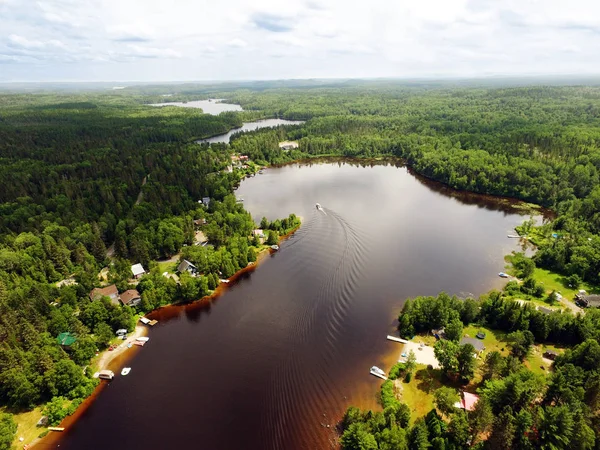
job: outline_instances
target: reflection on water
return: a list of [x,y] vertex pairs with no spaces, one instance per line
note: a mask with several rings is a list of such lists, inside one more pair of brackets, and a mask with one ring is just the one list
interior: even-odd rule
[[[334,427],[348,405],[376,408],[380,380],[367,374],[373,364],[388,370],[401,348],[384,337],[393,330],[395,316],[407,296],[438,294],[442,289],[452,294],[481,293],[504,282],[495,275],[504,268],[503,255],[515,249],[518,243],[505,237],[523,218],[504,207],[494,208],[489,198],[456,195],[413,176],[404,166],[378,165],[364,167],[340,162],[314,165],[294,165],[266,170],[263,174],[243,181],[237,192],[255,219],[284,217],[293,212],[303,217],[303,225],[293,237],[281,244],[281,249],[229,287],[218,299],[163,309],[155,313],[160,322],[150,332],[150,342],[130,361],[131,375],[116,378],[60,441],[61,449],[115,450],[136,448],[269,449],[319,449],[336,447]],[[324,213],[314,208],[317,201],[324,207]]]

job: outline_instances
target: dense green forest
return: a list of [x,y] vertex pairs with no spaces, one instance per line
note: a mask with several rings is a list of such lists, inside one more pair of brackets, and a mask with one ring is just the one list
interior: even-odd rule
[[[434,408],[425,417],[411,418],[411,409],[395,397],[393,382],[400,377],[411,377],[415,369],[407,363],[400,363],[392,369],[389,380],[384,382],[381,391],[383,412],[361,411],[354,407],[348,409],[341,424],[343,431],[341,441],[344,449],[456,449],[469,448],[492,449],[596,449],[600,427],[598,416],[600,393],[600,347],[598,340],[600,329],[600,311],[594,310],[576,317],[571,314],[557,312],[546,316],[527,303],[524,307],[513,301],[503,299],[500,292],[492,292],[477,300],[461,300],[442,293],[436,297],[418,297],[406,302],[399,318],[401,336],[446,327],[446,338],[436,342],[434,348],[446,386],[437,389],[434,393]],[[505,331],[506,349],[488,351],[483,360],[477,360],[473,355],[476,349],[469,343],[460,345],[463,327],[475,323],[488,329]],[[532,371],[523,364],[534,343],[550,342],[560,345],[574,345],[556,357],[549,376]],[[459,399],[458,391],[453,388],[457,383],[473,393],[480,394],[473,410],[467,411],[453,406]],[[472,384],[477,369],[482,377]]]
[[[493,88],[489,87],[410,86],[389,82],[343,84],[290,84],[149,86],[106,92],[0,93],[0,345],[0,404],[15,413],[55,398],[81,399],[90,393],[95,383],[78,366],[85,366],[97,348],[104,348],[117,328],[133,329],[135,311],[103,301],[89,301],[89,291],[101,285],[97,275],[102,267],[109,267],[108,280],[127,290],[131,263],[141,263],[150,271],[137,285],[142,296],[141,311],[147,311],[169,302],[199,298],[214,289],[217,283],[254,260],[261,243],[250,237],[256,224],[231,194],[245,171],[226,171],[233,153],[248,155],[257,166],[325,155],[365,158],[392,156],[403,158],[416,172],[460,189],[518,198],[554,209],[558,218],[538,230],[536,264],[593,283],[600,282],[600,88],[574,86]],[[193,140],[226,132],[246,121],[267,117],[305,120],[305,124],[236,134],[230,144],[197,144]],[[221,97],[242,105],[245,110],[212,116],[190,108],[146,106],[164,100],[167,93],[172,101]],[[181,253],[205,274],[199,278],[182,275],[179,283],[162,276],[156,261]],[[294,216],[267,225],[270,241],[298,225]],[[195,220],[206,219],[204,231],[212,246],[193,246]],[[59,346],[55,336],[68,330],[80,337],[68,353]],[[277,144],[283,140],[298,140],[299,149],[285,152]],[[203,196],[212,199],[208,207],[197,204]],[[77,284],[55,284],[72,277]],[[570,334],[570,344],[584,342]],[[0,430],[13,430],[7,418],[6,423]],[[548,337],[559,332],[549,325]]]

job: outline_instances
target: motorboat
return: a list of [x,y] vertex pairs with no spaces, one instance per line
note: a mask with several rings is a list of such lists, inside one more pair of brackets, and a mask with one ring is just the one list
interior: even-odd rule
[[370,370],[380,375],[384,376],[387,374],[384,371],[376,366],[372,366]]
[[145,342],[149,341],[150,338],[148,337],[138,337],[137,336],[136,341],[141,342]]
[[279,250],[279,246],[275,244],[271,246],[271,249],[275,251],[278,251]]
[[129,374],[131,370],[131,368],[127,367],[126,367],[122,369],[121,374],[123,376],[125,376]]
[[509,275],[503,272],[500,272],[498,275],[499,277],[504,278],[509,278]]
[[320,203],[316,203],[316,208],[321,211],[323,210],[322,205],[321,207]]

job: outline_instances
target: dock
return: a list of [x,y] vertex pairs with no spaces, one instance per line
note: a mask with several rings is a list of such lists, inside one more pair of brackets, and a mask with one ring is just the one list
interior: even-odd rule
[[521,236],[520,235],[516,235],[510,234],[506,236],[509,238],[521,238]]
[[152,320],[149,322],[148,323],[149,326],[153,326],[157,324],[159,322],[156,320]]
[[387,337],[388,341],[389,340],[400,343],[405,344],[406,344],[410,341],[400,338],[389,335]]
[[375,376],[384,380],[387,380],[388,378],[374,371],[370,370],[370,374]]
[[65,430],[65,428],[63,427],[48,427],[49,432],[50,431],[54,431],[61,432]]

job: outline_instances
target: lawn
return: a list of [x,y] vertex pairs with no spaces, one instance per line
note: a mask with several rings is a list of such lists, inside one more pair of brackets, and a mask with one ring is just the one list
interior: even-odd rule
[[494,350],[499,351],[504,355],[508,353],[506,350],[506,345],[504,341],[507,333],[496,330],[491,330],[481,326],[469,325],[463,329],[463,336],[476,337],[476,334],[480,331],[484,332],[486,335],[482,341],[485,346],[485,350],[479,360],[484,359],[486,354]]
[[429,370],[423,365],[418,365],[412,380],[408,383],[396,379],[396,383],[401,383],[402,392],[398,399],[407,404],[411,411],[411,420],[413,421],[418,418],[426,415],[433,407],[433,392],[444,385],[440,380],[441,374],[440,370],[433,369]]
[[157,265],[161,274],[165,272],[171,273],[175,273],[177,268],[177,262],[171,262],[165,261],[167,262],[157,262]]
[[571,289],[566,282],[566,277],[542,268],[536,268],[533,276],[535,280],[543,284],[546,289],[547,293],[554,291],[560,292],[562,296],[570,300],[573,300],[579,289],[583,289],[590,293],[600,293],[600,289],[594,287],[584,282],[578,289]]
[[[40,434],[47,429],[44,427],[37,427],[36,424],[42,416],[42,407],[40,406],[31,411],[14,414],[13,418],[18,427],[14,442],[13,443],[13,448],[22,448],[24,444],[28,444],[37,438]],[[23,442],[18,441],[20,437],[24,438]],[[4,408],[0,410],[1,411],[5,412]]]

